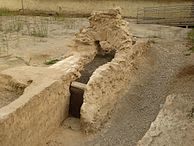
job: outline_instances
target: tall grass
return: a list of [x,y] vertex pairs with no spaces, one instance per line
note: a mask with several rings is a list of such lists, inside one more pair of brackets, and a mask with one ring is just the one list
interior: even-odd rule
[[39,23],[35,23],[34,26],[35,27],[30,28],[28,27],[29,30],[28,31],[31,36],[40,37],[47,37],[48,35],[48,24],[43,22]]
[[44,20],[41,20],[37,21],[36,18],[33,18],[32,22],[30,21],[25,21],[21,19],[21,17],[16,16],[12,16],[8,18],[8,20],[5,19],[0,17],[0,31],[4,33],[13,33],[15,32],[25,34],[36,37],[48,37],[48,21]]
[[8,55],[9,53],[9,48],[10,34],[7,34],[5,33],[1,35],[0,38],[0,44],[1,42],[0,47],[0,57],[3,53],[3,55]]
[[[34,19],[32,16],[32,20],[30,19],[26,21],[21,17],[19,16],[15,16],[1,17],[0,15],[0,56],[8,55],[10,53],[10,49],[11,45],[10,46],[10,41],[15,40],[17,40],[18,47],[19,45],[19,36],[22,35],[27,35],[35,37],[48,37],[48,21],[44,20],[41,19],[37,21],[35,17]],[[6,13],[1,13],[2,15]],[[6,12],[5,10],[2,12]]]
[[10,22],[5,25],[4,30],[6,33],[14,32],[18,32],[22,30],[24,26],[23,22],[18,18],[16,17],[17,18],[14,17]]

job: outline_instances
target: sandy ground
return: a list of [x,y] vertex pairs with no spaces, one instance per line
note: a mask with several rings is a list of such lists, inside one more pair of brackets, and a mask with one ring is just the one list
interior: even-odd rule
[[[75,33],[79,31],[79,29],[83,27],[88,25],[86,19],[82,19],[81,24],[78,18],[64,18],[42,17],[37,17],[15,16],[0,17],[1,22],[0,23],[0,71],[9,68],[16,66],[22,66],[26,65],[37,66],[44,66],[45,61],[54,59],[62,57],[63,55],[67,55],[72,52],[68,49],[68,45],[71,45],[71,41]],[[42,34],[48,34],[44,37],[38,37]],[[37,31],[35,35],[30,35],[35,31],[33,30]],[[19,26],[19,32],[17,29]],[[37,34],[38,36],[34,36]]]
[[[174,82],[179,78],[178,76],[180,72],[189,66],[193,66],[194,62],[193,58],[194,54],[187,56],[188,48],[186,39],[188,30],[182,28],[153,25],[137,25],[129,19],[130,23],[129,27],[135,37],[140,38],[150,38],[151,46],[144,56],[140,59],[141,65],[137,66],[138,70],[134,76],[134,80],[128,84],[131,85],[126,95],[122,97],[115,108],[109,121],[102,130],[95,134],[87,136],[80,132],[79,119],[69,118],[57,129],[53,133],[41,146],[109,146],[123,146],[127,145],[134,146],[144,135],[149,128],[152,121],[154,121],[160,110],[167,96],[168,95],[178,91],[181,85]],[[24,28],[24,33],[20,32],[18,33],[10,33],[12,37],[9,38],[17,38],[9,40],[9,49],[8,56],[0,58],[0,70],[2,70],[16,66],[30,65],[37,66],[45,66],[44,64],[45,60],[56,58],[59,58],[64,55],[67,55],[72,51],[67,49],[67,46],[71,44],[70,38],[73,38],[73,33],[78,31],[82,26],[87,25],[87,21],[84,19],[75,20],[72,24],[71,20],[60,20],[62,21],[55,20],[49,21],[48,26],[48,37],[41,38],[27,35]],[[185,84],[186,88],[191,89],[192,84]],[[26,22],[33,22],[34,18],[28,18]],[[176,84],[177,88],[173,88],[175,84]],[[19,44],[18,41],[18,35],[19,37]]]

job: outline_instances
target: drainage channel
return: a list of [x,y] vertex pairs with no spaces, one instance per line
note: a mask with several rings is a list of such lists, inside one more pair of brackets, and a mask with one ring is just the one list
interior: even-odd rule
[[94,60],[85,66],[83,71],[81,71],[81,77],[75,81],[80,82],[86,84],[87,84],[87,83],[95,70],[99,67],[107,63],[108,62],[109,62],[114,58],[114,54],[107,54],[103,55],[99,54],[94,58]]
[[69,112],[70,116],[72,116],[78,118],[80,118],[80,109],[82,105],[83,101],[83,97],[84,91],[86,87],[86,84],[85,84],[78,82],[72,82],[71,86],[70,87],[70,95],[71,93],[70,100]]
[[85,66],[83,71],[81,71],[81,77],[71,84],[70,89],[70,101],[69,112],[69,116],[76,117],[76,118],[80,118],[80,110],[83,103],[83,97],[86,86],[91,76],[96,69],[100,66],[101,66],[106,63],[111,61],[114,57],[114,54],[116,53],[109,53],[111,54],[101,55],[96,55],[96,56],[93,61]]

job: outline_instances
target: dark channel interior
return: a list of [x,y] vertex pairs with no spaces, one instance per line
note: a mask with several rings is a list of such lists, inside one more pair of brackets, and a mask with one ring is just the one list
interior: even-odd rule
[[[100,45],[98,41],[97,40],[96,45],[99,53],[95,56],[95,57],[92,62],[88,63],[81,72],[81,77],[75,81],[79,83],[78,84],[86,85],[88,82],[94,71],[99,67],[107,63],[107,62],[111,62],[115,55],[115,51],[109,52],[109,53],[100,51],[102,50]],[[79,88],[79,86],[72,86],[71,85],[70,90],[71,95],[70,98],[69,115],[78,118],[80,118],[80,109],[83,103],[83,98],[84,90],[83,88]]]
[[93,73],[96,69],[104,64],[108,63],[106,62],[111,62],[115,55],[115,51],[108,52],[104,51],[101,50],[103,50],[100,45],[99,41],[97,41],[95,42],[96,46],[97,50],[98,50],[98,54],[95,57],[92,62],[88,63],[81,72],[81,77],[75,81],[80,82],[86,84],[88,84],[86,83],[90,80],[89,79]]

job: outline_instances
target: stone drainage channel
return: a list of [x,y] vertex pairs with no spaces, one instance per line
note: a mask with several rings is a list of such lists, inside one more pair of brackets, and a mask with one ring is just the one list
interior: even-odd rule
[[86,90],[86,85],[88,82],[94,71],[100,66],[107,63],[107,62],[111,62],[111,61],[114,57],[115,53],[109,53],[111,54],[100,55],[100,54],[95,57],[93,61],[86,65],[85,66],[83,71],[81,71],[81,77],[76,80],[77,81],[72,82],[71,86],[70,87],[70,94],[71,94],[70,98],[69,115],[70,116],[78,118],[80,118],[80,110],[83,103],[83,97],[85,88]]

